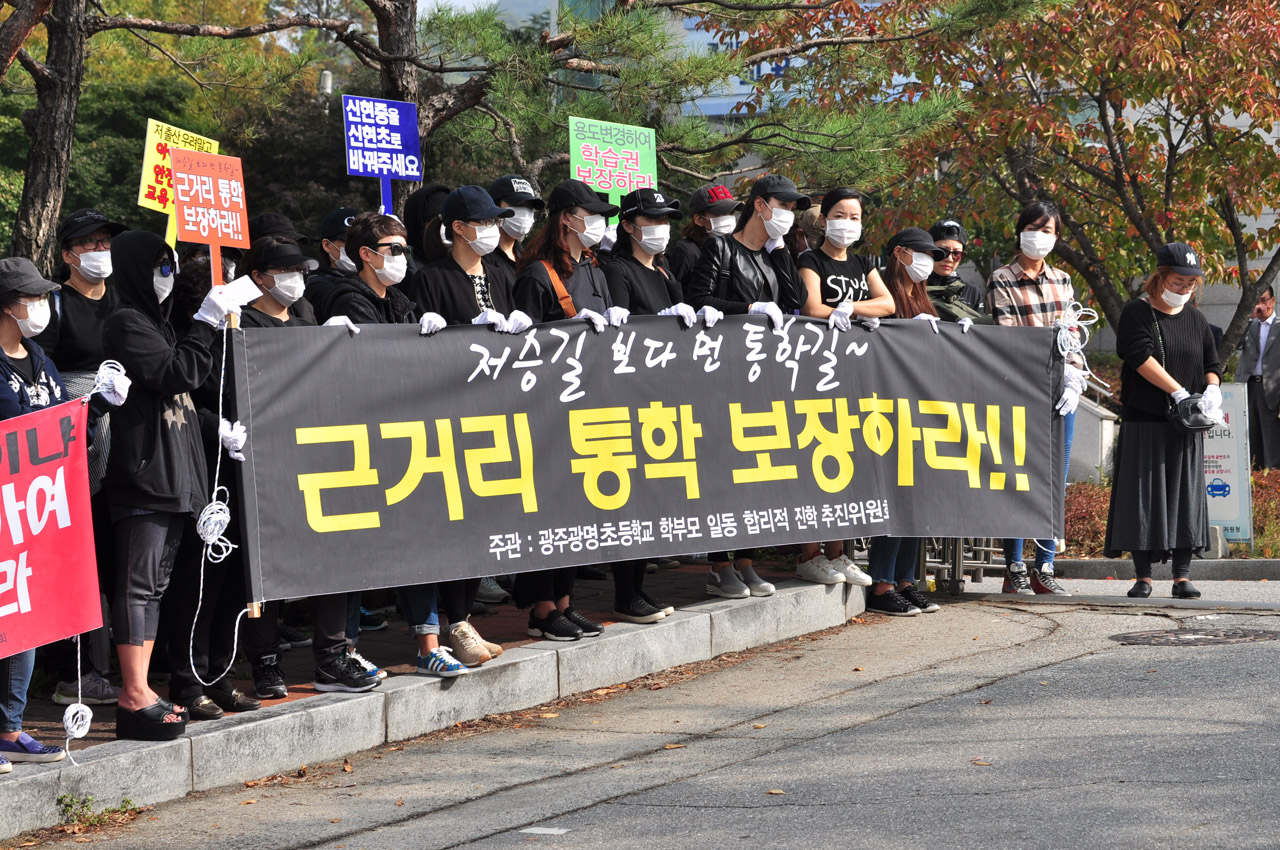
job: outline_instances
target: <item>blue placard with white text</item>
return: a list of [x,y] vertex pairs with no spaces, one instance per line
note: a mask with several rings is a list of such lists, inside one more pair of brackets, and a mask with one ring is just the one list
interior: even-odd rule
[[415,104],[360,96],[343,95],[343,121],[348,175],[403,180],[420,180],[422,176],[419,133]]

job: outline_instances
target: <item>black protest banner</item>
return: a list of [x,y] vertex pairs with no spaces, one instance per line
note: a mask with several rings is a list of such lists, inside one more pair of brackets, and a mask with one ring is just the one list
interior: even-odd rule
[[712,328],[684,328],[676,318],[635,317],[623,327],[595,334],[584,321],[554,322],[514,336],[465,325],[422,338],[414,326],[366,326],[355,336],[340,328],[233,330],[237,414],[251,435],[240,480],[244,546],[254,600],[275,599],[650,556],[868,536],[1062,536],[1061,423],[1052,410],[1063,371],[1051,330],[942,325],[938,334],[923,321],[893,321],[837,334],[820,321],[791,318],[779,333],[755,317],[729,317]]

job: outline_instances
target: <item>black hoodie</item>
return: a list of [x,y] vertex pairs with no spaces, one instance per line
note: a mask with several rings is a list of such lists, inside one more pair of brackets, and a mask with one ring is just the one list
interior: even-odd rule
[[212,348],[216,331],[203,321],[194,321],[185,337],[179,339],[169,320],[172,297],[158,303],[153,284],[153,269],[158,257],[170,252],[161,237],[148,231],[129,231],[112,240],[113,280],[121,301],[104,326],[104,354],[121,362],[133,383],[126,403],[112,413],[112,441],[104,490],[113,505],[161,512],[198,514],[208,502],[207,468],[196,411],[189,393],[202,385],[214,367]]
[[338,315],[345,315],[355,324],[393,324],[417,322],[417,315],[414,303],[395,286],[387,287],[386,297],[380,297],[358,276],[332,269],[313,272],[307,279],[306,296],[314,309],[316,321],[321,324]]

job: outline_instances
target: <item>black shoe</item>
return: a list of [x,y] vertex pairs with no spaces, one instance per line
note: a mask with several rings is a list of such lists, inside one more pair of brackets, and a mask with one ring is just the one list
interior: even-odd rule
[[576,576],[578,580],[595,581],[605,581],[609,576],[602,570],[596,567],[588,565],[583,565],[578,567]]
[[227,712],[241,712],[257,710],[261,708],[261,702],[247,695],[240,690],[235,688],[229,690],[213,687],[206,690],[206,696],[214,702],[218,707]]
[[614,606],[613,613],[619,620],[640,624],[648,624],[657,622],[665,616],[663,612],[640,597],[635,597],[623,606]]
[[587,618],[579,613],[574,608],[570,607],[563,612],[566,619],[582,630],[583,636],[587,637],[598,636],[602,631],[604,627],[600,624]]
[[281,621],[279,628],[278,651],[286,651],[293,648],[304,648],[312,645],[313,639],[300,630]]
[[1197,599],[1201,598],[1201,593],[1190,581],[1174,582],[1172,589],[1172,595],[1175,598],[1190,599]]
[[893,616],[915,616],[921,614],[921,609],[913,604],[901,593],[892,588],[878,595],[873,592],[868,592],[866,598],[866,610],[873,611]]
[[642,589],[638,592],[638,596],[650,605],[659,610],[667,617],[675,613],[675,608],[657,600]]
[[200,721],[221,719],[225,714],[224,710],[215,703],[212,699],[205,695],[201,695],[192,700],[187,707],[190,719]]
[[379,631],[387,628],[388,624],[386,619],[366,609],[361,608],[359,627],[359,632]]
[[274,654],[262,657],[252,665],[252,677],[254,681],[255,694],[260,699],[284,699],[287,695],[287,685],[278,663],[278,657]]
[[918,589],[916,585],[912,584],[902,588],[898,588],[897,591],[908,603],[918,608],[924,613],[933,613],[939,611],[941,606],[937,603],[925,597]]
[[1134,586],[1127,592],[1127,596],[1131,598],[1147,598],[1151,596],[1152,590],[1152,586],[1151,582],[1135,581]]
[[580,639],[583,635],[583,629],[571,622],[560,611],[554,610],[544,619],[538,618],[531,611],[528,623],[527,632],[529,636],[558,641],[574,641]]
[[335,657],[324,661],[317,665],[315,672],[314,686],[317,691],[328,692],[362,692],[370,690],[378,686],[380,681],[376,674],[371,674],[344,652]]

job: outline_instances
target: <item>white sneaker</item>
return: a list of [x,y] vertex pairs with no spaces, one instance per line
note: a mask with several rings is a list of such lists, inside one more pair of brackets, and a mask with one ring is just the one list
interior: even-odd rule
[[739,577],[735,569],[730,568],[722,574],[713,569],[709,570],[706,581],[706,590],[708,594],[734,599],[741,599],[751,597],[751,590]]
[[848,584],[865,587],[873,584],[872,578],[855,564],[847,555],[843,553],[830,561],[831,565],[845,576]]
[[823,555],[820,554],[807,561],[798,563],[796,573],[797,577],[811,582],[829,585],[847,582],[845,574]]
[[773,595],[777,589],[773,584],[764,580],[755,573],[753,566],[745,566],[734,570],[739,579],[749,588],[750,595],[756,597],[765,597]]
[[348,652],[349,656],[363,669],[371,675],[375,675],[379,680],[383,680],[387,678],[387,672],[363,657],[354,647],[349,647]]

